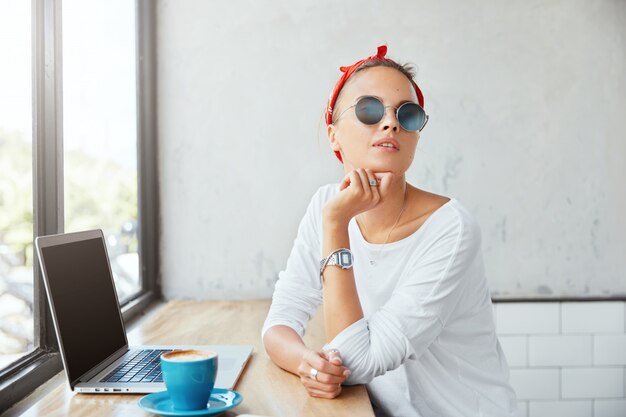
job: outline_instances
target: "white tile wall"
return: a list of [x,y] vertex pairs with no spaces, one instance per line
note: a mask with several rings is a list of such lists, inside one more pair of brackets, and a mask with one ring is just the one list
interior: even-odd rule
[[517,394],[518,399],[522,400],[529,399],[552,399],[559,398],[559,370],[555,368],[553,369],[510,369],[510,382]]
[[562,370],[562,398],[619,398],[623,397],[624,391],[624,372],[622,367],[606,368],[595,367],[597,368],[567,368]]
[[562,312],[562,333],[603,333],[607,332],[624,333],[624,302],[565,302],[561,304]]
[[621,334],[609,335],[603,334],[603,335],[594,335],[594,342],[593,346],[594,356],[593,365],[617,365],[626,364],[626,334]]
[[626,417],[626,303],[622,301],[603,302],[563,302],[495,303],[494,315],[498,337],[510,368],[510,382],[518,395],[519,417],[539,417],[543,416],[558,417]]
[[592,335],[566,335],[534,336],[529,336],[529,366],[557,366],[559,365],[588,366],[592,364]]
[[528,417],[592,417],[593,413],[593,405],[591,400],[582,401],[578,400],[579,401],[530,401]]
[[505,304],[497,304],[496,329],[499,334],[534,334],[559,333],[559,303],[507,303]]
[[499,336],[498,338],[508,363],[509,367],[524,367],[528,365],[528,336]]
[[594,417],[622,417],[626,416],[626,400],[594,400]]

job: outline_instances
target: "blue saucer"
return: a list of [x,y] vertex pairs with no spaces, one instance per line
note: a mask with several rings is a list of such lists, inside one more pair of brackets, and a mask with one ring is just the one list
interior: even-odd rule
[[173,405],[167,391],[164,391],[150,394],[143,397],[139,400],[139,406],[146,411],[163,416],[202,416],[220,413],[239,405],[244,398],[238,392],[226,389],[214,388],[210,397],[206,408],[186,411],[174,409]]

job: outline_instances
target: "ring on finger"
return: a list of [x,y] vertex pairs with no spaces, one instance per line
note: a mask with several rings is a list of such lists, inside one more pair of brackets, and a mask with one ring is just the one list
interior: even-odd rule
[[369,185],[372,187],[377,187],[378,185],[376,179],[369,179]]
[[317,381],[318,370],[314,368],[311,368],[310,373],[310,378]]

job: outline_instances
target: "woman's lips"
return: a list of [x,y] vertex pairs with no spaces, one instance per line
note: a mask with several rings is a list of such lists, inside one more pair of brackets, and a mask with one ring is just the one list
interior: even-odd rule
[[399,150],[398,149],[394,147],[390,147],[378,145],[375,145],[374,147],[384,152],[391,153],[399,152]]
[[397,140],[395,138],[391,137],[387,137],[376,141],[373,145],[373,146],[387,152],[397,152],[399,149],[399,144]]

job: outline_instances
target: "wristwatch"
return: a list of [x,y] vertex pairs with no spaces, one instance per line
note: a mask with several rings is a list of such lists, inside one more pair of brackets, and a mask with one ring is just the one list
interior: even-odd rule
[[345,248],[341,248],[332,252],[329,256],[325,258],[320,261],[320,275],[321,277],[326,266],[339,266],[343,269],[348,269],[353,267],[353,257],[352,253],[349,249]]

